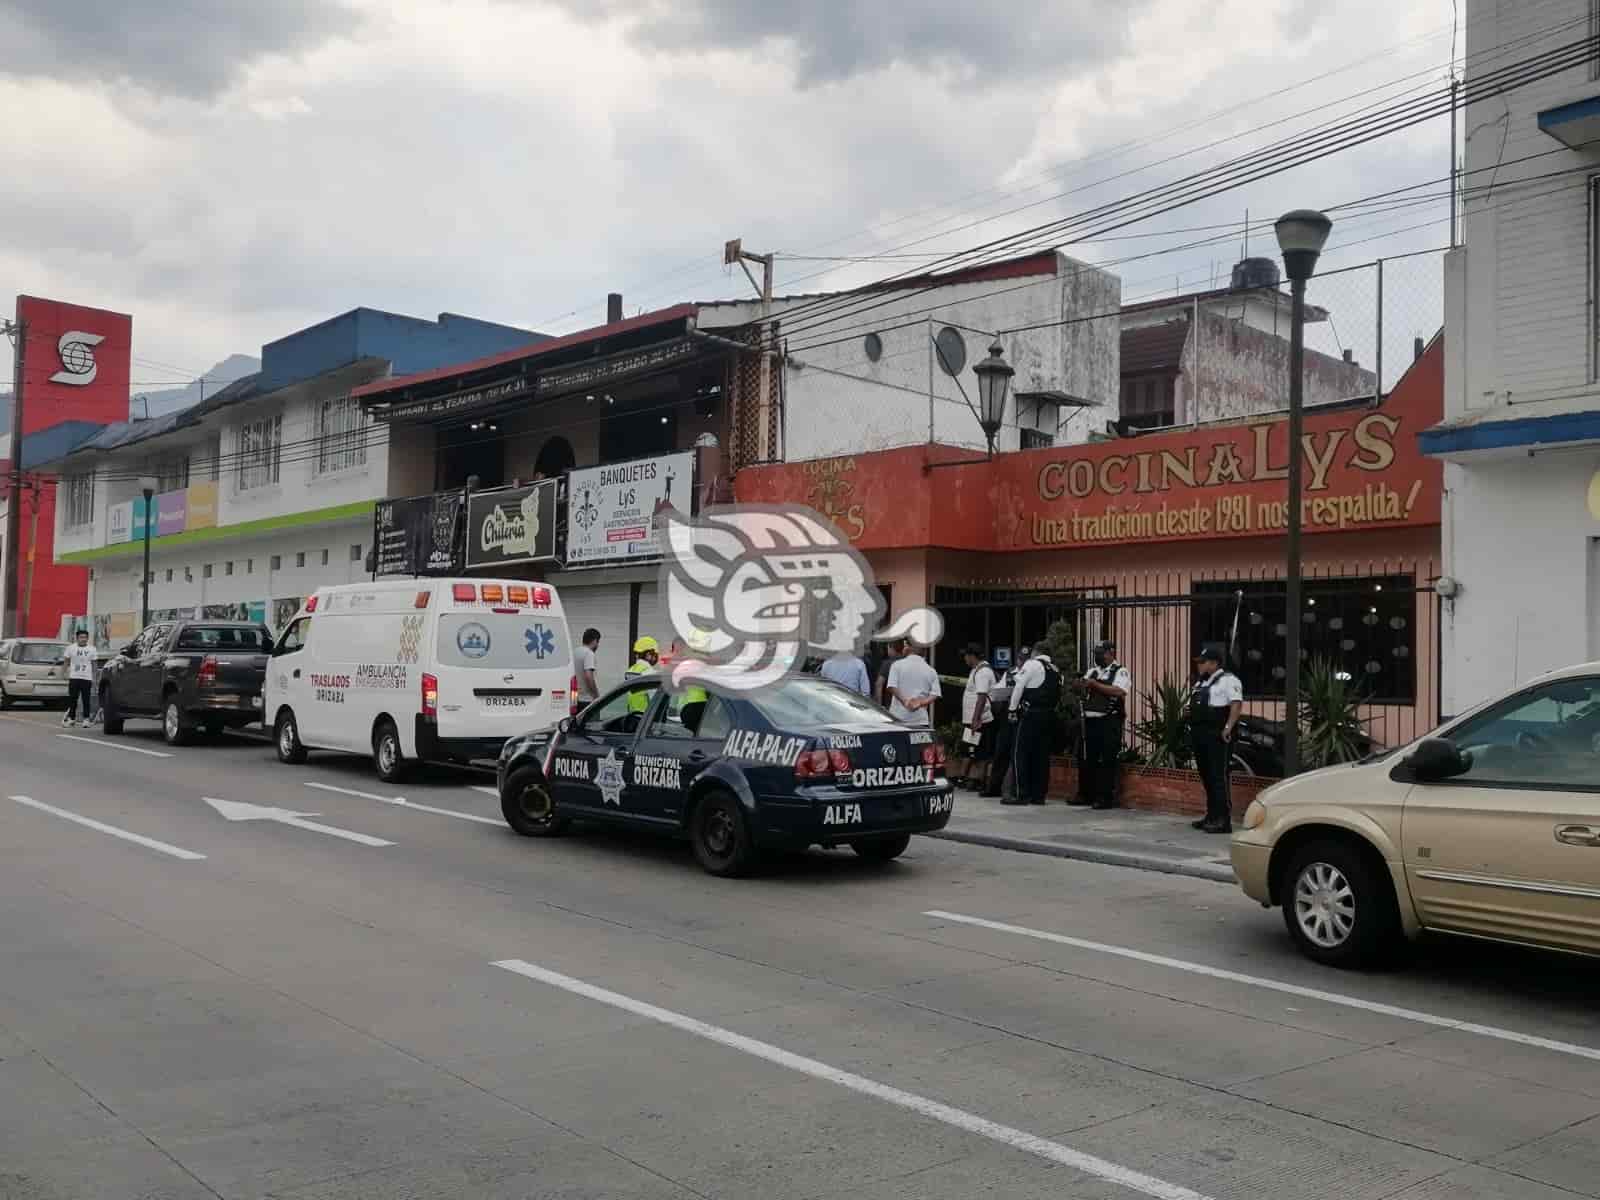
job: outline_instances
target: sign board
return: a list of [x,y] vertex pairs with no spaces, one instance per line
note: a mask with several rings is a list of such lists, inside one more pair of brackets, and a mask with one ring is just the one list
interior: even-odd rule
[[157,536],[166,536],[184,531],[186,527],[187,505],[187,490],[178,490],[159,495],[154,498],[156,509],[156,525],[155,532]]
[[216,527],[218,512],[218,484],[215,480],[192,484],[187,490],[186,509],[186,528],[190,530]]
[[558,481],[551,478],[526,487],[471,494],[468,502],[467,533],[465,556],[468,569],[555,559],[556,512]]
[[389,407],[371,410],[375,418],[388,421],[446,416],[493,404],[532,397],[535,387],[533,381],[519,373],[514,377],[481,387],[442,396],[395,401]]
[[568,541],[566,559],[568,566],[625,563],[660,557],[661,551],[654,526],[655,513],[670,506],[684,513],[691,512],[694,455],[691,451],[570,472],[568,479]]
[[462,509],[462,493],[453,491],[430,496],[380,501],[376,510],[376,573],[381,576],[392,575],[412,576],[455,573],[460,569],[456,532]]
[[698,348],[692,339],[684,337],[570,366],[549,369],[537,373],[537,390],[541,397],[609,385],[632,376],[647,373],[694,357]]
[[[143,496],[139,496],[130,502],[131,506],[130,540],[141,541],[146,537],[147,512],[154,506],[147,503]],[[155,536],[155,530],[151,529],[150,536]]]
[[133,502],[129,501],[109,506],[108,511],[108,521],[107,544],[125,543],[131,540]]

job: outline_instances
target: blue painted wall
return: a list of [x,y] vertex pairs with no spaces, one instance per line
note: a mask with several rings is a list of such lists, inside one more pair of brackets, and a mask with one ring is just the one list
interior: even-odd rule
[[262,346],[262,391],[272,391],[367,357],[389,360],[396,375],[448,366],[547,340],[547,335],[448,313],[431,321],[360,307]]

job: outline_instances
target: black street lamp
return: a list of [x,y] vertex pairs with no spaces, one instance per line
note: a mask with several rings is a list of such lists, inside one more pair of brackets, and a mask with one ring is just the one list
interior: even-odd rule
[[142,578],[142,613],[141,630],[149,626],[150,620],[149,588],[151,575],[150,558],[152,530],[156,520],[153,499],[158,483],[155,478],[146,476],[140,479],[140,486],[144,501],[143,573]]
[[1306,286],[1333,225],[1325,214],[1312,210],[1293,210],[1277,220],[1275,229],[1287,274],[1291,282],[1292,301],[1288,430],[1286,583],[1285,712],[1283,756],[1285,777],[1298,773],[1300,650],[1302,624],[1301,599],[1302,452],[1305,301]]
[[1006,361],[1000,341],[996,338],[989,349],[989,357],[976,364],[973,369],[978,378],[980,424],[986,437],[989,455],[993,456],[997,434],[1003,422],[1005,404],[1011,380],[1015,373],[1014,368]]

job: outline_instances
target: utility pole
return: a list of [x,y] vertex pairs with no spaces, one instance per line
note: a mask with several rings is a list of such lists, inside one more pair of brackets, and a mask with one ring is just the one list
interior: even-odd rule
[[[771,315],[774,279],[774,255],[748,252],[742,249],[742,239],[735,238],[724,244],[724,265],[738,264],[760,297],[760,340],[757,450],[759,462],[771,462],[777,457],[778,449],[770,433],[773,385],[771,375],[772,361],[775,355]],[[758,284],[748,265],[751,261],[762,265],[762,278]]]
[[[27,576],[21,604],[20,618],[17,630],[18,636],[27,636],[34,579],[37,548],[37,533],[41,496],[41,485],[37,476],[28,482],[28,490],[32,503],[29,540],[27,555]],[[20,501],[21,491],[20,485],[16,493]]]
[[21,516],[20,461],[23,427],[24,381],[23,364],[25,359],[26,327],[24,322],[0,319],[0,329],[11,341],[14,347],[12,436],[11,447],[12,462],[9,476],[4,482],[8,502],[3,541],[6,553],[0,600],[0,637],[17,635],[18,553],[21,537]]

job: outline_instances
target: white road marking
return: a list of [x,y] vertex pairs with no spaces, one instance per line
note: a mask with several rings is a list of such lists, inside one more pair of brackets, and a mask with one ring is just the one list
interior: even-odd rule
[[493,797],[498,800],[500,796],[498,789],[485,785],[470,785],[470,789]]
[[174,756],[170,753],[154,751],[130,745],[116,741],[109,741],[96,738],[89,738],[68,734],[56,734],[58,738],[105,748],[160,758],[170,758]]
[[1202,1194],[1056,1142],[936,1101],[829,1065],[691,1017],[644,1002],[517,959],[494,962],[497,967],[664,1024],[798,1072],[892,1104],[974,1134],[1160,1200],[1208,1200]]
[[1600,1048],[1541,1037],[1511,1030],[1303,986],[1127,948],[1011,924],[932,909],[921,915],[1079,948],[1200,975],[1466,1033],[1544,1049],[1573,1056],[1600,1061]]
[[503,820],[411,802],[403,797],[386,797],[381,795],[314,782],[304,782],[304,787],[372,800],[382,803],[489,825],[504,826]]
[[205,802],[230,821],[268,820],[310,831],[317,832],[373,847],[393,846],[393,842],[303,819],[307,817],[321,815],[316,813],[301,813],[279,808],[227,801],[205,796]]
[[9,798],[17,803],[106,834],[185,860],[203,860],[207,856],[121,829],[21,795],[13,795]]

